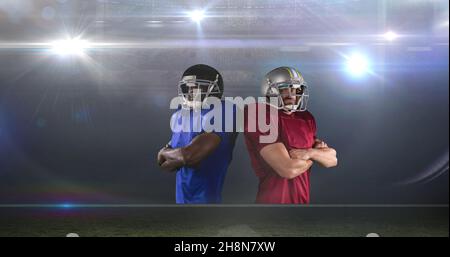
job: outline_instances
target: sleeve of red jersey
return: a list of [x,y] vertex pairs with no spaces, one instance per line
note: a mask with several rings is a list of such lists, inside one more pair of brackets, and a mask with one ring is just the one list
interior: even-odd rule
[[[281,142],[280,138],[278,118],[276,115],[272,115],[268,108],[274,108],[267,105],[257,104],[252,105],[245,106],[244,113],[244,134],[247,142],[250,143],[257,152],[260,152],[261,149],[268,145],[276,143]],[[273,125],[277,126],[278,132],[275,141],[270,143],[265,143],[261,142],[261,136],[266,136],[270,134],[270,131],[262,132],[258,125],[258,114],[262,111],[266,111],[266,125],[270,118]],[[251,126],[251,121],[254,125],[252,130]],[[276,110],[275,114],[278,114],[278,110]]]

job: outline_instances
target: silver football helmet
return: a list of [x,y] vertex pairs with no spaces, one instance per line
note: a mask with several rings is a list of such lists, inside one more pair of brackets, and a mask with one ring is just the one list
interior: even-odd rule
[[[278,108],[283,110],[287,112],[306,111],[309,95],[308,87],[303,77],[297,69],[290,67],[279,67],[269,72],[265,77],[262,83],[262,94],[268,97],[278,97]],[[286,105],[284,102],[282,93],[280,92],[284,89],[295,89],[295,93],[292,93],[293,90],[289,90],[289,95],[296,97],[295,103]]]

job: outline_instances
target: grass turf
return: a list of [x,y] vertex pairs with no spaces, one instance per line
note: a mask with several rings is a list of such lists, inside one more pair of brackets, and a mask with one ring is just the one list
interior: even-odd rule
[[317,208],[313,207],[202,207],[148,207],[146,208],[0,208],[0,236],[48,236],[63,237],[70,233],[78,233],[81,237],[96,236],[130,236],[135,237],[150,236],[248,236],[252,237],[267,236],[365,236],[369,233],[376,233],[382,236],[449,236],[448,207],[328,207]]

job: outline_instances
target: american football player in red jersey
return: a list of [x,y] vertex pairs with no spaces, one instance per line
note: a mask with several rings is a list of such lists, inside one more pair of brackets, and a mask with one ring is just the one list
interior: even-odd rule
[[[263,95],[267,97],[276,97],[278,105],[274,106],[267,104],[256,104],[256,112],[265,111],[267,116],[271,115],[268,109],[276,108],[278,131],[277,136],[272,143],[263,143],[260,139],[265,133],[258,129],[252,131],[249,127],[249,119],[257,119],[260,115],[249,115],[249,106],[246,107],[244,134],[248,151],[250,156],[253,168],[259,180],[259,187],[255,203],[268,204],[306,204],[310,202],[310,177],[311,167],[315,162],[329,169],[337,165],[336,151],[321,140],[316,137],[316,124],[313,115],[306,109],[309,96],[308,88],[302,75],[295,68],[287,67],[280,67],[273,70],[266,75],[262,85]],[[265,120],[273,118],[268,116]]]

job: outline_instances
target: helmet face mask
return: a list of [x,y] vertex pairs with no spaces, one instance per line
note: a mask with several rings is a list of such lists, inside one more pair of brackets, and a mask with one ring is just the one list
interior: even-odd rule
[[[274,97],[278,97],[278,108],[283,110],[287,112],[306,111],[307,103],[309,96],[308,91],[306,85],[292,84],[281,83],[281,85],[277,84],[269,86],[270,96]],[[286,104],[284,98],[287,96],[295,96],[295,104]],[[296,89],[296,93],[292,93],[291,90],[292,88]],[[288,89],[288,93],[281,92],[285,89]]]
[[[266,76],[262,86],[263,94],[268,97],[278,97],[278,109],[281,109],[289,113],[300,111],[306,111],[308,102],[309,96],[308,86],[299,72],[295,69],[288,67],[280,67],[269,72]],[[284,96],[295,96],[295,103],[291,104],[285,104]],[[288,93],[282,92],[286,90],[287,89]],[[295,93],[294,93],[292,89],[295,89]]]
[[[195,65],[188,69],[183,76],[181,80],[178,84],[178,94],[183,100],[182,108],[187,109],[191,109],[193,108],[198,109],[202,107],[206,102],[209,97],[216,97],[221,99],[223,92],[223,82],[220,74],[216,70],[211,67],[204,65]],[[205,73],[208,79],[204,79]],[[196,73],[201,74],[196,76]]]

